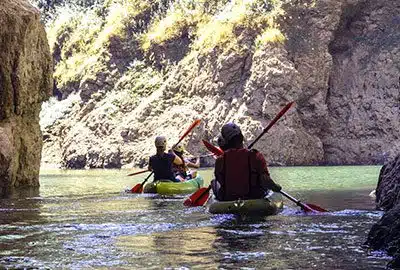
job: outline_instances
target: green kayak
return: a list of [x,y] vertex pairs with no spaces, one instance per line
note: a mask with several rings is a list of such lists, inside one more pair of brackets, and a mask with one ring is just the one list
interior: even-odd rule
[[228,214],[251,215],[266,216],[270,215],[274,215],[280,212],[283,208],[283,202],[281,194],[279,193],[270,192],[265,198],[261,199],[242,200],[230,201],[218,201],[214,198],[210,199],[207,203],[208,211],[213,214]]
[[200,174],[197,174],[197,177],[183,182],[173,182],[169,180],[161,180],[146,184],[143,190],[144,193],[157,193],[161,195],[173,195],[186,194],[190,194],[196,191],[203,186],[203,179]]

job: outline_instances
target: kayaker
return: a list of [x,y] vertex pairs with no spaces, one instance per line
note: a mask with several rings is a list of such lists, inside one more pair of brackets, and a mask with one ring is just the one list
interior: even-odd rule
[[185,150],[183,146],[180,144],[173,149],[174,153],[179,157],[180,157],[183,162],[181,165],[174,164],[173,166],[173,170],[175,175],[175,178],[181,180],[179,181],[184,181],[196,177],[197,172],[195,171],[189,171],[188,173],[188,168],[199,168],[200,166],[200,160],[201,159],[197,158],[195,163],[191,162],[191,160],[184,158],[184,154]]
[[173,170],[173,164],[178,165],[182,165],[183,163],[182,159],[175,154],[172,149],[166,154],[167,139],[163,136],[157,136],[155,139],[155,145],[157,150],[156,154],[150,157],[148,169],[154,172],[154,181],[161,180],[170,180],[174,182],[180,182],[175,177]]
[[221,134],[218,138],[217,143],[221,150],[225,151],[226,150],[228,149],[226,148],[227,146],[225,141],[223,137],[222,136]]
[[262,154],[256,150],[249,150],[243,147],[243,142],[244,138],[239,126],[233,123],[227,123],[222,127],[220,139],[218,141],[219,146],[224,150],[224,154],[217,158],[214,171],[215,179],[211,184],[214,193],[217,199],[221,201],[228,201],[240,199],[258,199],[264,197],[269,188],[277,193],[281,190],[281,186],[277,184],[271,179],[266,163],[266,161]]

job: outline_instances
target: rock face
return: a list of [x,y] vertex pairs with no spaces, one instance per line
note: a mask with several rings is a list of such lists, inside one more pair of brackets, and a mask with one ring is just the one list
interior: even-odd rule
[[377,207],[385,211],[386,212],[378,223],[373,226],[368,236],[367,243],[373,250],[386,250],[389,254],[394,257],[393,261],[389,265],[396,269],[400,269],[400,155],[391,162],[382,167],[376,192],[376,201]]
[[392,161],[388,163],[383,166],[380,172],[378,183],[376,190],[376,203],[378,208],[387,211],[393,208],[400,203],[400,154]]
[[[140,26],[126,24],[129,43],[115,36],[108,44],[107,52],[98,58],[107,63],[109,71],[86,71],[88,79],[81,76],[59,86],[64,100],[50,104],[44,111],[42,119],[53,119],[43,126],[45,137],[44,153],[45,162],[56,163],[68,168],[120,167],[124,165],[144,165],[148,156],[153,153],[153,138],[160,133],[170,138],[171,146],[194,118],[203,118],[203,123],[187,141],[188,149],[197,154],[205,153],[205,149],[199,143],[201,137],[215,142],[221,126],[228,121],[234,121],[240,125],[248,141],[254,139],[282,107],[294,99],[297,105],[254,146],[266,155],[270,163],[286,165],[337,164],[381,164],[400,150],[399,102],[400,46],[399,0],[368,1],[362,0],[330,0],[310,1],[290,1],[281,7],[286,12],[275,18],[280,29],[287,39],[283,42],[256,42],[258,33],[251,27],[234,29],[241,50],[218,48],[205,52],[194,49],[196,40],[185,34],[184,43],[181,38],[171,39],[163,45],[154,46],[146,53],[140,51],[134,38],[148,31],[149,24],[144,23]],[[57,48],[62,51],[66,39],[74,34],[70,32],[57,38]],[[122,61],[113,61],[127,48],[131,48]],[[60,64],[71,55],[71,49],[60,55]],[[59,116],[53,114],[61,104]],[[132,88],[143,92],[132,94]],[[145,62],[144,68],[136,62]]]
[[39,125],[39,114],[42,102],[50,97],[52,86],[52,61],[44,27],[40,20],[40,13],[27,2],[22,0],[9,0],[0,2],[0,129],[0,190],[20,186],[39,186],[38,180],[40,164],[42,141],[42,136]]

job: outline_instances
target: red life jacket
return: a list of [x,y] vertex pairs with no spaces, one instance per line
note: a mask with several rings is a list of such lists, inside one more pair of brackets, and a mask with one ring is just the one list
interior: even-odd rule
[[221,168],[219,174],[221,179],[216,179],[221,185],[221,190],[222,194],[218,194],[226,201],[228,200],[247,199],[253,199],[262,198],[265,192],[262,189],[260,183],[260,163],[255,156],[257,152],[252,150],[251,151],[244,149],[231,149],[225,152],[223,156],[223,168]]

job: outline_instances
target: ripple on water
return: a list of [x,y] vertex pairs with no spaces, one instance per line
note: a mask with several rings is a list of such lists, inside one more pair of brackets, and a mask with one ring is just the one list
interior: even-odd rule
[[372,218],[376,219],[382,217],[384,212],[382,211],[361,210],[353,209],[346,209],[340,211],[330,212],[326,213],[326,215],[339,216],[360,216]]
[[235,261],[239,261],[248,260],[265,258],[267,254],[271,254],[272,253],[262,252],[245,252],[237,251],[235,252],[223,252],[222,254],[224,257],[224,259],[227,259]]

